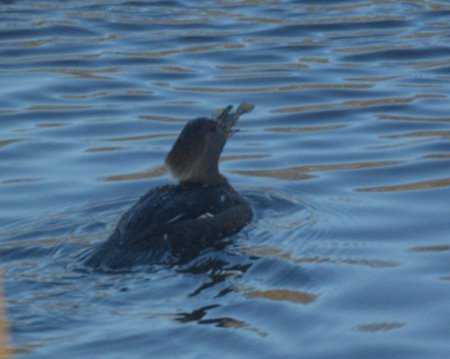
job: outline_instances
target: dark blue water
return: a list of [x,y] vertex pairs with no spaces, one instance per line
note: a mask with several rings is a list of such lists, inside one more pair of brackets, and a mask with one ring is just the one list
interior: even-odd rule
[[[450,4],[445,1],[128,1],[43,1],[0,1],[0,263],[9,331],[16,358],[212,358],[449,358],[450,193]],[[121,214],[151,187],[172,181],[161,163],[186,120],[244,100],[255,103],[257,108],[239,121],[239,132],[229,140],[220,167],[229,180],[251,203],[256,217],[224,250],[209,249],[187,264],[173,266],[149,266],[122,273],[92,273],[79,267],[78,255],[108,237]]]

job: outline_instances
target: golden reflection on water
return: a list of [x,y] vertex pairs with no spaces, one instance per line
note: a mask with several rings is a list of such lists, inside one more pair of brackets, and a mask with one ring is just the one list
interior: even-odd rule
[[159,133],[157,134],[142,135],[132,136],[126,136],[122,137],[108,138],[99,140],[99,141],[108,142],[120,142],[135,141],[139,141],[151,139],[162,138],[167,137],[171,137],[174,135],[170,134]]
[[171,122],[186,122],[186,120],[182,118],[168,116],[154,115],[143,115],[139,116],[139,119],[146,120],[157,121],[170,123]]
[[[77,23],[76,22],[70,19],[49,19],[47,20],[42,20],[34,21],[32,24],[33,27],[43,27],[55,25],[74,25]],[[46,4],[51,6],[49,7],[53,7],[49,4]]]
[[22,141],[19,139],[13,139],[9,140],[4,140],[0,141],[0,148],[4,147],[17,142]]
[[222,6],[224,7],[231,6],[235,7],[242,6],[248,6],[262,4],[270,3],[272,1],[266,0],[240,0],[236,1],[221,1],[217,3],[218,6]]
[[409,251],[414,252],[437,252],[450,251],[450,245],[440,244],[442,245],[440,245],[420,246],[411,248]]
[[241,17],[240,16],[239,21],[244,22],[260,23],[265,24],[279,24],[283,23],[283,20],[281,19],[275,18],[271,18],[253,17]]
[[102,181],[126,181],[135,180],[148,179],[160,177],[164,175],[168,172],[167,168],[163,165],[162,165],[146,171],[140,172],[132,173],[102,177],[97,180]]
[[376,322],[378,323],[359,324],[355,329],[359,331],[366,332],[383,332],[401,328],[406,325],[405,323],[397,322]]
[[104,91],[99,91],[101,92],[97,92],[84,95],[70,95],[62,96],[62,98],[66,99],[81,100],[88,99],[92,99],[100,97],[110,96],[112,94]]
[[358,9],[366,8],[371,6],[370,2],[352,2],[351,5],[343,4],[332,4],[331,2],[325,5],[317,5],[305,6],[305,12],[314,14],[316,13],[320,14],[327,13],[331,14],[335,12],[349,12],[354,11]]
[[234,170],[233,173],[250,176],[265,177],[269,177],[286,180],[290,180],[309,179],[314,177],[307,172],[333,171],[340,170],[355,170],[380,167],[391,166],[401,163],[397,161],[381,161],[379,162],[372,162],[350,163],[341,164],[321,165],[316,165],[292,167],[270,170]]
[[279,78],[279,77],[284,75],[284,73],[280,71],[279,72],[275,72],[255,73],[248,73],[234,74],[218,75],[214,76],[214,78],[219,79],[225,79],[229,80],[238,79],[240,80],[245,79],[257,79],[266,78],[264,79],[271,78]]
[[423,139],[417,139],[405,141],[400,142],[402,143],[389,144],[377,146],[372,146],[366,148],[369,150],[384,150],[398,148],[407,148],[413,145],[415,145],[423,143],[429,141],[426,139],[421,138]]
[[275,301],[284,301],[302,304],[309,304],[315,301],[319,296],[319,295],[309,293],[300,291],[288,290],[283,289],[261,290],[252,290],[246,289],[243,291],[245,295],[252,298],[261,298],[270,300]]
[[286,180],[302,180],[314,178],[314,176],[309,175],[296,168],[286,168],[288,169],[274,170],[234,170],[230,172],[234,173],[248,176],[263,177],[269,177]]
[[322,64],[326,64],[330,63],[330,60],[328,58],[312,57],[303,57],[305,58],[301,58],[300,61],[305,62],[315,63]]
[[[65,43],[67,40],[63,38],[48,38],[44,39],[27,41],[20,41],[14,42],[13,46],[24,47],[40,47],[51,44],[60,43]],[[87,38],[79,39],[72,39],[71,42],[74,43],[99,43],[109,41],[113,41],[117,40],[117,35],[112,34],[102,37],[97,37],[86,39]]]
[[36,128],[48,128],[61,127],[67,125],[63,123],[43,123],[41,124],[36,124]]
[[343,53],[357,53],[368,52],[379,51],[392,50],[405,49],[409,49],[414,48],[410,45],[397,45],[393,46],[391,45],[389,46],[383,45],[381,46],[360,47],[350,48],[342,48],[334,49],[334,52]]
[[176,49],[165,50],[153,51],[131,52],[116,52],[116,54],[128,57],[161,57],[184,53],[210,52],[215,51],[226,49],[236,49],[246,47],[239,43],[227,43],[225,44],[211,45],[197,46],[193,46],[184,48]]
[[325,18],[320,18],[310,19],[300,22],[306,24],[321,24],[325,23],[329,24],[342,23],[368,23],[376,21],[384,21],[405,20],[404,16],[377,15],[376,15],[371,16],[364,16],[342,17],[336,17],[336,16]]
[[242,155],[226,155],[221,157],[220,160],[221,161],[230,161],[241,160],[256,159],[267,158],[273,156],[270,154],[250,154],[246,155],[244,154]]
[[201,103],[201,101],[192,100],[174,99],[172,100],[167,100],[166,99],[165,104],[170,105],[189,105]]
[[412,122],[450,122],[450,117],[434,118],[436,117],[422,117],[404,116],[384,115],[380,115],[376,117],[381,120],[403,121]]
[[4,307],[3,290],[2,276],[0,272],[0,358],[5,359],[11,358],[12,353],[10,340],[9,333],[9,322],[6,316],[6,313]]
[[[114,41],[118,40],[118,36],[114,34],[110,34],[102,37],[94,37],[87,40],[90,43],[98,43],[110,41]],[[85,39],[82,40],[85,41]]]
[[34,70],[34,72],[41,72],[58,73],[77,76],[77,77],[86,79],[109,80],[115,79],[111,76],[104,76],[99,74],[110,74],[120,72],[120,69],[116,67],[111,68],[107,68],[91,70],[85,69],[60,69],[54,68]]
[[445,178],[443,179],[431,180],[419,182],[397,185],[363,188],[355,189],[355,191],[360,192],[394,192],[401,191],[420,190],[433,189],[450,186],[450,178]]
[[438,36],[438,37],[443,36],[448,36],[450,33],[449,31],[444,31],[446,30],[442,31],[429,31],[419,32],[405,36],[405,38],[414,39],[422,39],[426,38],[427,39],[432,38]]
[[80,110],[92,108],[91,106],[87,106],[67,105],[36,105],[28,108],[28,111],[63,111]]
[[[47,247],[51,247],[57,245],[61,243],[61,239],[57,238],[32,239],[22,239],[16,240],[11,241],[11,240],[0,243],[0,247],[11,248],[11,247],[18,248],[29,248],[35,246],[41,245]],[[0,232],[5,238],[9,236],[13,236],[18,233],[10,232]]]
[[294,257],[289,253],[277,248],[267,248],[247,247],[242,249],[246,253],[258,256],[265,256],[276,257],[297,264],[337,264],[358,265],[373,268],[380,269],[397,267],[401,265],[401,263],[389,260],[369,259],[359,259],[349,258],[335,259],[328,257],[319,256],[309,257]]
[[448,60],[445,61],[430,61],[418,63],[417,62],[414,66],[414,68],[419,69],[432,69],[438,67],[450,66],[450,61]]
[[22,46],[27,47],[39,47],[43,45],[49,44],[59,41],[55,38],[48,38],[44,39],[29,41],[18,41],[14,43],[15,46],[22,47]]
[[184,67],[174,66],[163,66],[161,69],[165,71],[172,72],[189,73],[194,73],[195,71],[190,69],[182,68]]
[[[252,326],[244,321],[235,318],[229,317],[212,317],[204,318],[209,310],[214,308],[215,304],[207,307],[203,307],[187,313],[186,312],[173,314],[173,318],[177,321],[183,323],[187,323],[195,321],[200,324],[211,324],[222,328],[226,328],[243,329],[258,335],[262,337],[267,337],[268,333],[256,327]],[[158,313],[158,314],[152,316],[154,317],[162,316]]]
[[226,66],[222,65],[218,65],[215,67],[219,70],[234,71],[232,72],[241,71],[266,71],[289,70],[293,70],[297,69],[306,68],[307,66],[301,63],[280,63],[278,64],[261,64],[239,65],[233,65],[235,66],[228,65]]
[[429,159],[450,159],[450,154],[429,154],[431,155],[427,155],[422,158]]
[[[315,90],[338,89],[366,89],[372,86],[371,85],[365,84],[304,84],[302,85],[290,85],[267,87],[202,87],[180,86],[174,86],[173,89],[180,91],[215,93],[252,93],[275,92],[287,92],[305,90]],[[279,110],[271,110],[275,113],[281,113],[287,111]],[[317,108],[321,108],[323,106],[318,105]],[[314,106],[304,106],[307,107],[316,107]]]
[[5,180],[2,181],[1,184],[17,184],[28,183],[39,182],[45,180],[45,178],[35,177],[36,178],[29,177],[31,178],[17,178]]
[[425,131],[409,133],[390,135],[380,136],[383,138],[393,138],[393,139],[397,138],[401,138],[422,137],[449,137],[450,135],[450,131],[446,131],[441,130],[437,131]]
[[389,81],[398,78],[398,76],[381,76],[377,77],[350,77],[345,79],[345,80],[350,81],[373,82],[378,82]]
[[258,335],[262,337],[267,337],[268,333],[256,327],[251,327],[248,323],[229,317],[224,317],[226,318],[208,319],[204,319],[199,322],[202,324],[215,324],[220,327],[227,328],[233,328],[244,329]]
[[265,129],[265,131],[274,132],[281,132],[285,133],[285,132],[289,133],[308,132],[326,131],[340,129],[348,127],[348,125],[328,125],[326,126],[304,127],[281,127],[269,128]]
[[106,146],[102,147],[94,147],[86,149],[85,152],[104,152],[121,151],[129,149],[127,147],[113,146]]
[[338,103],[327,104],[309,105],[289,107],[276,109],[272,110],[273,113],[287,113],[306,112],[313,111],[336,110],[352,108],[360,108],[376,106],[380,106],[396,104],[403,104],[410,103],[416,100],[424,98],[446,98],[446,96],[438,95],[423,94],[415,96],[400,98],[387,98],[367,100],[353,101],[346,101]]

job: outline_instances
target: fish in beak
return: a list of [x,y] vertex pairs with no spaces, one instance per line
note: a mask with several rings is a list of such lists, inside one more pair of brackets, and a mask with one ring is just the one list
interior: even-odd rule
[[254,104],[243,102],[238,107],[235,112],[231,112],[234,106],[229,105],[224,109],[216,111],[213,115],[213,120],[217,121],[218,125],[225,133],[229,137],[237,131],[233,128],[239,120],[240,116],[246,113],[251,112],[254,108]]

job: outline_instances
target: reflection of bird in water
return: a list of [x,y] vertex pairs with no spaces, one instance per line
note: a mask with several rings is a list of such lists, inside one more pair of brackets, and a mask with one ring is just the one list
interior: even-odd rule
[[174,177],[180,180],[179,184],[162,186],[152,189],[121,217],[114,232],[108,240],[97,247],[88,257],[84,264],[95,267],[122,268],[138,264],[157,263],[171,258],[181,260],[190,258],[200,250],[214,244],[214,241],[236,233],[252,219],[252,211],[249,205],[232,187],[224,176],[220,174],[218,166],[219,158],[229,136],[233,133],[232,129],[242,114],[251,111],[254,106],[243,102],[233,114],[230,105],[214,119],[199,118],[192,120],[186,124],[166,158],[165,162]]

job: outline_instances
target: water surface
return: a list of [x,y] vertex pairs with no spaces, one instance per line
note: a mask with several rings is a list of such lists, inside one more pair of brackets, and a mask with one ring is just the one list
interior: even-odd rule
[[[450,228],[450,5],[443,1],[164,1],[0,1],[0,253],[4,292],[12,347],[18,358],[125,357],[394,358],[444,358],[450,356],[448,309],[449,296]],[[256,218],[223,250],[210,249],[183,266],[150,266],[120,273],[92,273],[79,267],[78,254],[109,236],[119,216],[149,188],[171,181],[161,162],[187,119],[209,115],[213,109],[245,100],[256,104],[256,110],[239,121],[240,132],[231,138],[222,156],[221,169],[235,187],[251,202]]]

